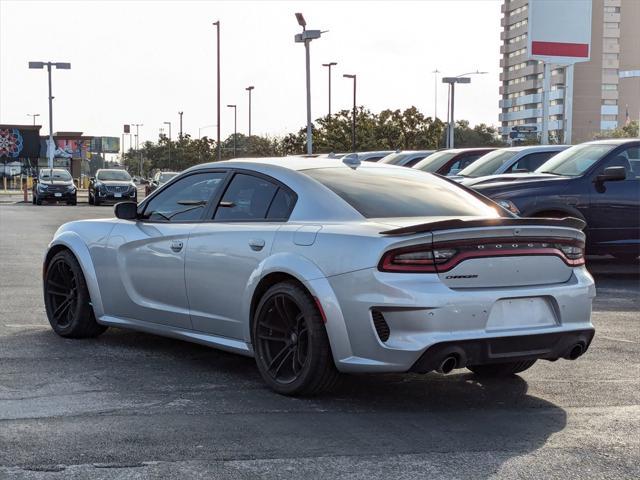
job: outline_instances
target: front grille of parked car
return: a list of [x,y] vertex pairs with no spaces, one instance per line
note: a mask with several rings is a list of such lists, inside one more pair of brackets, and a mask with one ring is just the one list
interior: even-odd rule
[[129,191],[130,186],[126,185],[106,185],[105,187],[107,192],[112,193],[125,193]]
[[65,185],[47,185],[47,187],[46,191],[51,193],[66,192],[69,186]]
[[372,317],[375,329],[381,341],[385,342],[389,339],[390,335],[390,329],[383,315],[380,311],[376,310],[372,310]]

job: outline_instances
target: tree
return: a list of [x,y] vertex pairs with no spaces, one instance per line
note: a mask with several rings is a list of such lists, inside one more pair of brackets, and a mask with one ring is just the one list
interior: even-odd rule
[[640,136],[639,131],[639,121],[635,120],[637,121],[632,121],[622,126],[612,130],[607,130],[599,132],[594,135],[594,139],[621,138],[632,138]]

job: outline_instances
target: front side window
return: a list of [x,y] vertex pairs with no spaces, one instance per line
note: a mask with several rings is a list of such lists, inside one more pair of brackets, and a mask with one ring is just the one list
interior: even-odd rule
[[415,169],[367,168],[321,168],[302,171],[334,192],[366,218],[419,217],[478,216],[494,218],[500,216],[496,206],[482,200],[454,183]]
[[459,172],[459,175],[473,178],[490,175],[494,174],[499,168],[515,156],[519,152],[512,150],[496,150],[485,155],[471,165]]
[[288,191],[265,178],[246,174],[238,173],[232,179],[216,209],[214,219],[220,221],[247,221],[274,220],[286,220],[293,206],[294,198]]
[[96,174],[96,179],[102,181],[131,181],[131,176],[126,171],[122,170],[101,170]]
[[204,211],[220,188],[227,172],[204,172],[185,176],[161,191],[148,202],[144,209],[142,218],[152,221],[167,222],[176,222],[195,221],[200,219]]
[[543,152],[533,153],[525,156],[517,160],[506,172],[512,172],[516,170],[531,172],[535,171],[539,167],[543,164],[553,156],[559,152],[551,151],[553,152]]
[[569,148],[559,153],[540,166],[536,171],[538,173],[548,173],[557,175],[574,176],[579,176],[584,173],[601,158],[616,147],[616,145],[608,144],[581,144]]

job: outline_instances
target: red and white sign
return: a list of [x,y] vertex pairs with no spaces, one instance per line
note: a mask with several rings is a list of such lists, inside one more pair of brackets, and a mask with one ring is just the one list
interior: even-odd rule
[[591,40],[592,0],[529,0],[528,11],[528,48],[529,58],[557,64],[571,64],[590,60]]

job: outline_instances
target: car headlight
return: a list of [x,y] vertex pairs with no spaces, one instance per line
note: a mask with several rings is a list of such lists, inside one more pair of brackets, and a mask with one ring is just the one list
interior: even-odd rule
[[38,189],[42,190],[46,190],[48,188],[47,185],[40,183],[38,183],[37,186]]
[[512,202],[508,200],[498,200],[496,201],[500,206],[514,214],[518,215],[521,213],[520,212],[516,205]]
[[76,188],[75,185],[72,184],[67,186],[67,190],[70,192],[74,192]]

